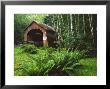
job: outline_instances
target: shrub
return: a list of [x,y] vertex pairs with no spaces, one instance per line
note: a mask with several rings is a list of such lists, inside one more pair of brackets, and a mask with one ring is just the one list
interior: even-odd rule
[[[56,75],[56,76],[73,75],[72,73],[73,73],[72,71],[74,70],[74,66],[76,66],[78,64],[79,60],[85,57],[85,52],[83,51],[79,51],[77,50],[73,51],[69,51],[69,52],[64,48],[59,48],[57,49],[45,47],[39,48],[37,48],[33,45],[24,45],[25,46],[22,46],[23,51],[24,49],[24,55],[23,56],[25,57],[22,57],[24,61],[25,62],[21,61],[19,62],[22,62],[22,69],[26,72],[25,74],[33,76],[35,75],[38,76]],[[19,59],[21,55],[20,53],[18,57],[17,55],[17,59],[19,56]],[[38,53],[36,54],[32,54],[33,52]],[[28,54],[25,53],[26,51]]]
[[23,51],[29,53],[33,54],[37,53],[37,47],[35,45],[31,44],[25,44],[20,47],[23,48]]

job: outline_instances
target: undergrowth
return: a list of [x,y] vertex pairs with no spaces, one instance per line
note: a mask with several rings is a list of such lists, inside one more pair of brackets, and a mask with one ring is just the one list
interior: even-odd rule
[[80,51],[76,50],[72,51],[68,51],[67,49],[63,48],[57,48],[57,49],[49,47],[39,47],[39,48],[33,45],[29,45],[25,44],[27,45],[23,45],[19,47],[15,48],[14,57],[14,72],[15,76],[69,76],[67,75],[72,76],[76,74],[77,75],[75,68],[76,66],[80,65],[80,60],[86,58],[85,51]]

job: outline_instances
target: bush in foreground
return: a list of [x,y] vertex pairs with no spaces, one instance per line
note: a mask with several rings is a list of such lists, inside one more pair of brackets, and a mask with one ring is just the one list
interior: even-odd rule
[[[36,47],[32,45],[27,45],[26,47],[26,44],[23,48],[23,46],[18,48],[15,48],[15,55],[14,53],[15,60],[14,67],[15,75],[22,76],[24,75],[29,76],[49,76],[47,75],[54,76],[59,76],[72,75],[74,74],[70,72],[73,70],[75,69],[73,68],[77,65],[78,65],[80,59],[84,58],[85,56],[84,51],[79,51],[77,50],[68,52],[65,48],[57,48],[59,49],[45,47],[39,48]],[[19,51],[20,50],[22,51]]]

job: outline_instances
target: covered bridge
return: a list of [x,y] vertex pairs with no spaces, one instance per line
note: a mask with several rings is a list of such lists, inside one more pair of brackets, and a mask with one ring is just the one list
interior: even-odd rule
[[42,45],[47,46],[54,46],[54,45],[57,40],[57,34],[52,27],[48,26],[44,24],[36,23],[38,22],[33,21],[24,31],[24,42],[26,42],[27,44],[27,42],[36,44],[38,46],[44,46]]

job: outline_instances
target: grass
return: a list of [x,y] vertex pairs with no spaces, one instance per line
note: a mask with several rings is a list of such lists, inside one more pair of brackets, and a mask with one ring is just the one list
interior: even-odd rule
[[96,58],[85,58],[87,59],[82,59],[79,61],[80,65],[75,67],[74,71],[74,75],[77,76],[96,76],[97,74],[97,62]]
[[[83,55],[82,53],[81,55],[81,53],[77,51],[71,52],[68,53],[67,50],[63,49],[56,49],[58,50],[51,48],[38,48],[37,47],[36,52],[34,48],[34,51],[35,53],[33,53],[32,49],[30,53],[30,47],[29,50],[24,50],[24,48],[20,47],[18,47],[14,49],[14,75],[17,76],[48,76],[50,71],[52,70],[53,74],[54,72],[57,76],[56,71],[60,73],[58,74],[62,74],[62,70],[70,74],[72,75],[70,76],[96,76],[97,71],[96,62],[96,58],[91,58],[81,59]],[[66,60],[67,58],[67,60],[68,61],[64,62],[63,63],[64,59]],[[77,65],[73,67],[73,64],[79,64]],[[66,59],[65,59],[65,55],[67,55]],[[79,60],[77,63],[76,60]],[[61,70],[61,71],[58,70],[62,69]],[[63,67],[61,66],[64,65]]]

